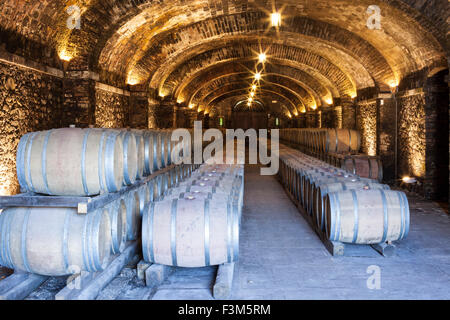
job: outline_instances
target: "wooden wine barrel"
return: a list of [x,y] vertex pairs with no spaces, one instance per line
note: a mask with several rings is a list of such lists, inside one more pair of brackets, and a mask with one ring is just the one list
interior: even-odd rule
[[111,227],[107,210],[99,210],[86,215],[78,215],[77,210],[72,208],[30,207],[5,208],[0,215],[0,265],[19,271],[49,276],[62,276],[83,271],[94,272],[103,270],[111,255]]
[[105,209],[108,211],[110,220],[111,228],[111,250],[112,254],[116,254],[120,253],[125,249],[127,238],[127,211],[126,206],[124,200],[120,199],[109,204]]
[[360,148],[361,144],[361,140],[359,132],[353,130],[345,129],[328,129],[325,134],[323,141],[323,151],[328,152],[334,152],[338,153],[343,152],[357,152]]
[[140,187],[139,187],[137,191],[139,196],[140,205],[139,206],[140,217],[142,217],[144,209],[144,208],[151,200],[153,195],[151,195],[149,187],[145,184]]
[[342,168],[347,170],[352,173],[358,175],[362,177],[371,179],[375,179],[381,182],[383,179],[383,171],[381,162],[378,157],[374,157],[366,155],[353,155],[345,157],[342,164]]
[[154,133],[151,131],[145,131],[143,136],[144,140],[144,171],[145,175],[150,175],[156,170],[154,164],[154,159],[155,155],[154,152],[155,148],[154,146],[156,137]]
[[117,131],[97,129],[64,128],[40,132],[29,133],[23,136],[19,143],[16,160],[18,180],[22,189],[41,194],[68,196],[87,196],[98,195],[101,191],[108,192],[117,192],[122,187],[123,177],[123,142]]
[[136,191],[130,191],[122,197],[126,206],[127,214],[127,240],[136,240],[139,235],[141,218],[140,211],[140,202],[139,193]]
[[361,181],[348,181],[344,181],[334,182],[329,183],[325,182],[317,185],[314,191],[313,202],[313,216],[315,220],[316,224],[320,230],[324,230],[325,221],[324,216],[324,204],[325,198],[328,193],[352,190],[390,190],[390,186],[373,182]]
[[238,260],[239,248],[239,216],[230,203],[225,201],[193,200],[179,199],[177,200],[156,202],[149,205],[143,215],[142,240],[142,245],[144,260],[150,263],[155,263],[164,265],[186,267],[202,267],[234,262]]
[[136,178],[138,174],[138,155],[136,142],[136,138],[134,134],[128,131],[123,131],[119,131],[121,137],[123,141],[123,158],[124,180],[124,185],[131,185],[136,182]]
[[335,193],[330,193],[326,196],[325,207],[325,228],[327,237],[330,241],[334,241],[346,243],[367,244],[374,244],[404,239],[407,235],[409,231],[410,218],[408,201],[404,192],[384,190],[366,190],[362,191],[343,191]]
[[137,160],[137,172],[136,179],[141,179],[144,177],[145,159],[145,148],[144,131],[142,130],[131,130],[131,131],[135,136],[136,140]]

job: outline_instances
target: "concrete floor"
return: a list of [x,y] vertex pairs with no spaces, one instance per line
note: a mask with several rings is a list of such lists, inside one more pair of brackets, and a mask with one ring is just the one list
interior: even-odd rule
[[[383,257],[369,247],[355,247],[350,250],[350,256],[340,257],[332,257],[317,236],[292,203],[275,177],[259,175],[259,166],[246,166],[245,203],[241,233],[240,258],[235,273],[232,299],[450,299],[450,216],[434,203],[421,200],[416,197],[410,197],[411,219],[410,237],[398,244],[396,256],[389,258]],[[194,269],[177,269],[162,286],[155,290],[148,290],[142,281],[137,280],[134,269],[126,269],[102,291],[98,299],[212,299],[211,291],[217,267]],[[51,295],[64,285],[64,281],[54,279],[33,294],[28,299],[51,299]],[[368,268],[378,267],[380,271],[380,289],[368,289],[367,282],[372,273],[368,274]]]

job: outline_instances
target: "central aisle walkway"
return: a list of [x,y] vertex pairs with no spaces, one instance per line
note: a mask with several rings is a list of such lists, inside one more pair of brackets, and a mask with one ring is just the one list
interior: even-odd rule
[[[410,237],[400,244],[395,257],[384,258],[369,247],[355,248],[350,257],[332,257],[314,232],[295,207],[276,178],[272,176],[259,176],[259,166],[246,166],[245,179],[245,203],[241,234],[240,259],[236,270],[233,299],[409,299],[450,298],[450,251],[447,244],[450,239],[450,220],[448,216],[434,213],[430,208],[425,214],[413,214]],[[373,271],[368,273],[369,266],[378,266],[381,273],[381,290],[368,289],[367,282]],[[411,206],[413,213],[415,206],[412,202]]]

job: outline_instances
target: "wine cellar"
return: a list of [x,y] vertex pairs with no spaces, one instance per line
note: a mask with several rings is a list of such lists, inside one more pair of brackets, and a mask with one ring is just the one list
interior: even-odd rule
[[331,300],[450,299],[450,217],[448,209],[450,191],[449,68],[449,3],[445,0],[336,1],[324,0],[100,0],[1,0],[0,13],[0,300]]

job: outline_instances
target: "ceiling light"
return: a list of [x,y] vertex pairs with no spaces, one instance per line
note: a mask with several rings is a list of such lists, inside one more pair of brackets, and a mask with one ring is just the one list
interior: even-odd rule
[[328,105],[334,104],[333,103],[333,99],[332,98],[328,98],[325,100]]
[[250,102],[254,101],[253,100],[253,98],[251,97],[247,100]]
[[258,57],[260,63],[264,63],[266,61],[267,57],[265,53],[260,53]]
[[255,75],[255,79],[258,81],[261,80],[261,73],[256,73]]
[[251,92],[250,95],[252,97],[254,97],[255,93],[253,92]]
[[281,14],[277,12],[271,14],[271,22],[273,27],[280,27],[281,25]]
[[252,90],[255,91],[257,88],[256,84],[253,84],[252,86]]

